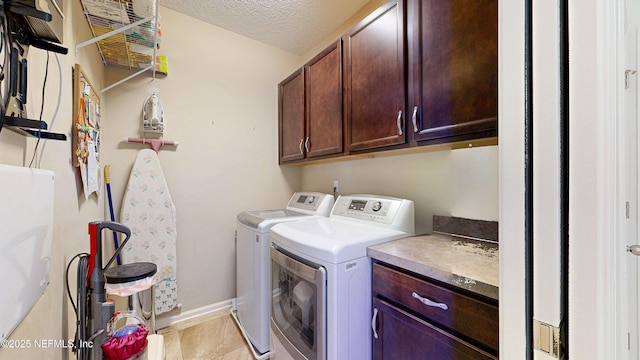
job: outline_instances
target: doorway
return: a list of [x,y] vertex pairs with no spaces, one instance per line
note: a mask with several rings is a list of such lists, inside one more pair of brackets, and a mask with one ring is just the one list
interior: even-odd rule
[[[621,242],[619,220],[625,209],[619,194],[624,190],[620,182],[618,156],[622,130],[622,92],[620,87],[622,76],[622,8],[640,0],[582,0],[569,2],[570,76],[570,149],[571,163],[569,167],[570,186],[569,239],[570,243],[569,264],[569,355],[575,359],[628,359],[629,334],[626,319],[629,297],[622,290],[627,291],[627,255]],[[524,194],[525,132],[524,124],[526,95],[524,82],[526,43],[523,28],[525,11],[524,2],[501,1],[500,114],[500,163],[501,175],[500,226],[501,238],[510,240],[500,244],[501,271],[500,303],[501,358],[525,359],[526,340],[530,325],[526,324],[525,283],[530,280],[525,273],[525,243]],[[545,261],[533,274],[539,285],[557,289],[557,271],[548,271]],[[538,296],[538,308],[558,312],[560,300],[555,292],[547,296],[538,290],[534,295]],[[538,221],[550,218],[553,222],[542,222],[542,231],[560,222],[554,212],[539,212]],[[551,42],[555,50],[558,43],[554,37],[544,35],[551,26],[534,33],[538,41]],[[549,140],[538,144],[538,149],[555,146],[556,132],[543,133]],[[558,67],[555,61],[543,68],[556,77]],[[548,316],[548,322],[537,312],[534,317],[542,322],[556,326],[555,318]],[[559,248],[559,241],[548,241],[549,252]],[[548,106],[539,105],[534,110],[538,113],[549,110]],[[537,258],[557,264],[556,260],[539,254]],[[556,53],[548,53],[543,60],[558,59]],[[537,359],[546,357],[539,350],[532,356]],[[550,239],[537,232],[536,241]],[[548,83],[555,88],[559,82],[553,79]],[[542,162],[537,166],[557,166]],[[554,97],[553,107],[557,106],[558,97]],[[640,14],[636,8],[627,12]],[[550,16],[536,17],[544,21]],[[541,11],[551,11],[547,5]],[[541,189],[535,194],[546,194]],[[634,342],[640,342],[634,333]],[[552,199],[558,198],[551,192]]]

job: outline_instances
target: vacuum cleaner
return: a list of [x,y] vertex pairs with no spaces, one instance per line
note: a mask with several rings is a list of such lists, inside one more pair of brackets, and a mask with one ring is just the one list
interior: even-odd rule
[[[102,346],[107,340],[107,327],[115,312],[115,303],[107,299],[105,287],[105,272],[112,264],[131,236],[131,232],[129,228],[121,224],[114,222],[99,221],[89,223],[88,229],[90,237],[90,254],[82,253],[75,256],[70,261],[66,271],[67,279],[67,291],[75,312],[77,320],[77,326],[73,349],[77,356],[77,360],[103,360],[103,353]],[[102,230],[109,229],[126,235],[124,240],[103,268]],[[68,280],[69,267],[76,258],[78,259],[77,288],[77,308],[70,294]]]

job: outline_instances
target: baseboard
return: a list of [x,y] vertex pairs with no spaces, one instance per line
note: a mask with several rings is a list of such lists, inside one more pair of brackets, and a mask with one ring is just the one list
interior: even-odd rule
[[190,310],[184,311],[180,309],[161,315],[156,318],[156,329],[161,329],[170,326],[201,316],[220,311],[228,311],[232,306],[232,299],[231,299]]

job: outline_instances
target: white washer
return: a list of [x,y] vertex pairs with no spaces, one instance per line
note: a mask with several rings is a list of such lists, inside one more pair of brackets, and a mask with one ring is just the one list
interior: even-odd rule
[[271,327],[278,339],[295,359],[342,360],[371,359],[371,262],[366,253],[366,247],[414,235],[414,203],[409,200],[372,195],[350,195],[338,197],[329,217],[294,223],[284,223],[276,225],[271,229],[272,316]]
[[236,316],[240,327],[250,343],[259,354],[268,353],[270,346],[269,318],[270,310],[270,288],[269,243],[268,234],[272,226],[278,223],[304,220],[328,216],[334,203],[334,199],[332,195],[315,192],[295,192],[284,209],[247,211],[237,214],[236,276],[237,282]]

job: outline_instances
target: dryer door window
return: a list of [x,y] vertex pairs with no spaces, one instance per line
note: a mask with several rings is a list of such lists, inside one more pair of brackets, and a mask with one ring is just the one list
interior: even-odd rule
[[326,271],[324,267],[299,258],[281,249],[276,249],[272,244],[271,253],[272,297],[271,319],[272,328],[283,344],[294,358],[313,359],[325,359],[326,349]]

